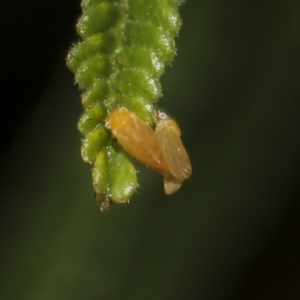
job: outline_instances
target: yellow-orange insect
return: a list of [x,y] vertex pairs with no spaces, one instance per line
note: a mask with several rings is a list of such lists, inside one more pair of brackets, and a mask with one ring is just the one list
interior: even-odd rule
[[180,130],[175,121],[171,119],[164,113],[160,112],[158,115],[158,121],[155,132],[148,124],[141,120],[133,113],[124,108],[120,108],[111,113],[107,120],[110,128],[113,134],[124,149],[132,156],[142,163],[160,173],[164,176],[164,187],[166,194],[171,194],[177,191],[181,186],[183,181],[190,177],[192,170],[190,160],[180,138]]
[[111,113],[107,119],[110,129],[121,145],[129,154],[147,166],[162,174],[166,175],[170,174],[168,167],[162,148],[161,144],[157,136],[153,130],[148,124],[141,120],[133,113],[124,108],[120,108]]
[[177,191],[181,186],[183,181],[187,179],[191,176],[192,169],[189,157],[184,147],[180,137],[181,135],[180,129],[176,122],[170,118],[163,112],[158,112],[158,121],[155,132],[157,136],[160,141],[167,164],[170,175],[166,174],[164,176],[164,189],[167,194],[171,194]]

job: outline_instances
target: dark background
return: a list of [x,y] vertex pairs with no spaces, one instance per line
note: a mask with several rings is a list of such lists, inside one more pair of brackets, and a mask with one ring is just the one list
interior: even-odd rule
[[92,196],[91,167],[83,163],[80,156],[80,136],[76,128],[81,111],[80,94],[74,83],[74,75],[65,67],[65,58],[70,45],[77,40],[74,27],[80,12],[80,1],[24,1],[7,1],[0,5],[1,27],[0,59],[1,63],[0,117],[1,151],[0,163],[1,221],[1,268],[0,299],[56,300],[77,299],[175,299],[232,300],[300,299],[300,220],[299,187],[300,5],[299,0],[275,1],[188,1],[180,8],[183,24],[177,44],[179,53],[162,78],[163,96],[158,105],[171,113],[181,125],[184,143],[189,152],[193,166],[193,175],[175,195],[165,196],[161,176],[139,165],[140,188],[129,205],[114,205],[110,212],[100,213]]

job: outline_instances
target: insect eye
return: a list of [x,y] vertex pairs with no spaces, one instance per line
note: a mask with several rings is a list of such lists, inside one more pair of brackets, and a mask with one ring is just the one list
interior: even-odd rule
[[166,113],[162,112],[159,112],[158,114],[159,118],[163,120],[167,118],[167,117]]
[[107,121],[105,122],[105,126],[107,129],[111,129],[111,127],[109,121]]

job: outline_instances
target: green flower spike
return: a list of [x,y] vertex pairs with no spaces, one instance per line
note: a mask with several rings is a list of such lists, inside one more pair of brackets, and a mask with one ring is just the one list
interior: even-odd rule
[[83,13],[77,24],[77,31],[82,40],[71,49],[67,57],[67,65],[75,74],[75,81],[83,91],[82,102],[84,111],[79,121],[78,127],[83,136],[81,152],[84,161],[93,164],[92,176],[95,195],[101,210],[108,210],[111,203],[127,203],[138,186],[135,168],[130,159],[105,126],[107,116],[116,109],[120,107],[125,107],[151,126],[157,112],[154,105],[161,95],[161,90],[159,79],[164,71],[166,65],[172,61],[176,51],[174,40],[181,24],[178,11],[181,0],[83,0],[81,5]]

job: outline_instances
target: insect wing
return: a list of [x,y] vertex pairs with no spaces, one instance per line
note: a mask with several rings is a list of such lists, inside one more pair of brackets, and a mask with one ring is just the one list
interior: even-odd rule
[[[169,174],[166,160],[164,156],[160,141],[150,126],[128,111],[120,109],[112,114],[109,118],[109,122],[113,133],[123,148],[132,156],[147,166],[163,174]],[[121,124],[118,123],[117,119],[122,120]]]
[[181,141],[178,127],[174,120],[169,119],[167,120],[163,120],[159,122],[156,128],[156,133],[162,145],[163,150],[167,163],[170,172],[174,177],[180,181],[183,181],[187,179],[191,176],[192,170],[191,164],[187,153]]
[[172,194],[178,190],[181,186],[183,181],[178,179],[171,175],[169,176],[164,176],[164,187],[165,193],[169,195]]

